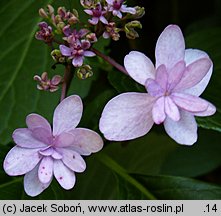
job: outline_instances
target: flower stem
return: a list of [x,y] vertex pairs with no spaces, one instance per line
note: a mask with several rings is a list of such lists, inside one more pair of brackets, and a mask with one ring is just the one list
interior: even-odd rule
[[62,86],[62,90],[61,95],[60,102],[64,99],[66,98],[68,90],[70,86],[71,82],[73,78],[73,74],[71,70],[71,67],[73,67],[69,64],[67,64],[65,68],[64,77],[64,78]]
[[128,73],[124,67],[118,63],[113,59],[108,56],[106,56],[106,55],[102,53],[98,50],[94,48],[91,48],[91,49],[95,54],[103,59],[113,66],[120,71],[125,74],[128,75]]

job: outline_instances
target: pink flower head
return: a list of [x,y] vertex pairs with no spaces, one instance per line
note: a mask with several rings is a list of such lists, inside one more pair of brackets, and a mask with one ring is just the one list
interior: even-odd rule
[[70,58],[68,59],[72,59],[72,62],[73,66],[78,67],[79,67],[83,65],[84,57],[92,57],[96,55],[94,52],[87,50],[89,49],[91,45],[89,41],[87,40],[83,40],[79,41],[79,40],[75,42],[77,43],[71,44],[70,43],[70,47],[68,47],[64,45],[60,45],[60,50],[63,56],[66,56]]
[[108,4],[108,11],[112,12],[114,16],[116,16],[121,19],[122,18],[122,14],[121,12],[125,13],[136,14],[136,9],[131,7],[126,7],[128,6],[123,4],[124,0],[106,0],[106,1]]
[[185,42],[181,31],[179,27],[175,25],[170,25],[161,34],[157,42],[155,54],[156,56],[156,66],[154,66],[150,59],[143,54],[139,52],[134,51],[125,57],[124,63],[128,73],[133,79],[146,87],[148,93],[124,93],[112,99],[105,107],[100,120],[100,129],[104,134],[107,139],[116,141],[133,139],[145,135],[152,127],[154,123],[158,124],[163,123],[167,134],[178,143],[187,145],[191,145],[197,141],[197,125],[194,116],[209,116],[214,114],[216,109],[211,103],[199,97],[205,89],[211,77],[213,64],[207,54],[202,51],[194,49],[185,49]]
[[38,25],[40,29],[40,31],[36,32],[36,35],[35,36],[37,40],[41,40],[47,43],[49,43],[53,40],[52,27],[50,26],[45,22],[40,22]]
[[104,16],[106,13],[106,11],[102,9],[102,5],[99,3],[98,3],[95,8],[90,9],[86,9],[84,10],[87,14],[92,16],[92,19],[89,19],[88,22],[93,25],[97,25],[99,21],[100,21],[105,24],[108,24],[108,22]]
[[103,146],[103,142],[100,136],[96,132],[83,128],[76,128],[81,119],[83,107],[82,102],[79,96],[74,95],[65,99],[59,104],[55,110],[53,120],[53,131],[47,120],[38,114],[31,114],[27,116],[26,121],[28,128],[21,128],[14,130],[13,137],[16,146],[11,149],[4,160],[4,170],[8,175],[13,176],[21,175],[25,174],[24,181],[24,187],[27,194],[31,196],[37,196],[50,185],[54,175],[58,182],[63,188],[68,190],[74,187],[75,183],[75,172],[82,172],[85,170],[86,166],[85,162],[81,155],[89,155],[100,150]]

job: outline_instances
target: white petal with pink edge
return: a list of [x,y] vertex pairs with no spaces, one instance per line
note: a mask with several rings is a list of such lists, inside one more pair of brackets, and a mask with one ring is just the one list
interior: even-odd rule
[[14,141],[17,145],[21,147],[33,149],[33,148],[37,148],[46,147],[47,145],[47,144],[39,140],[35,137],[34,138],[33,132],[26,128],[19,128],[14,131],[12,137]]
[[32,130],[36,128],[41,127],[45,129],[45,130],[50,132],[51,130],[51,126],[47,120],[43,117],[37,114],[29,114],[26,118],[26,123],[29,129]]
[[49,183],[51,180],[53,173],[53,159],[49,156],[47,157],[43,157],[42,161],[40,163],[38,171],[38,177],[40,181],[40,182],[45,183]]
[[194,112],[194,115],[197,116],[202,116],[202,117],[206,116],[210,116],[214,114],[215,114],[216,110],[216,107],[212,104],[209,102],[208,103],[208,107],[205,111],[199,112]]
[[155,76],[155,71],[154,66],[151,60],[146,56],[143,53],[135,51],[131,51],[128,55],[125,56],[124,61],[124,65],[128,73],[134,80],[143,85],[145,85],[145,83],[148,78],[152,78],[152,80]]
[[94,153],[100,151],[103,147],[103,141],[100,135],[97,133],[89,129],[83,128],[76,128],[70,132],[73,134],[74,140],[71,146],[67,147],[71,149],[72,149],[82,155],[89,155],[92,153]]
[[152,113],[153,120],[156,124],[160,124],[164,121],[166,117],[165,112],[165,97],[163,96],[161,97],[155,102],[153,106]]
[[109,101],[105,107],[102,114],[99,125],[100,130],[108,140],[113,140],[118,141],[135,139],[144,135],[151,129],[154,123],[152,117],[151,112],[153,104],[153,98],[146,93],[136,93],[130,92],[132,93],[125,93],[118,96]]
[[23,148],[15,146],[7,154],[3,164],[5,172],[9,175],[12,176],[22,175],[28,172],[34,168],[38,163],[41,160],[42,156],[38,153],[39,149],[31,149]]
[[209,105],[207,101],[196,96],[186,94],[178,93],[173,93],[171,96],[176,105],[185,110],[191,112],[201,112],[207,110],[207,109]]
[[86,164],[84,160],[79,153],[78,153],[74,151],[69,149],[61,148],[62,149],[58,149],[59,153],[63,154],[62,155],[62,160],[64,164],[72,170],[72,171],[81,173],[82,172],[86,169]]
[[64,189],[68,190],[73,188],[75,184],[76,178],[74,172],[70,170],[67,166],[65,166],[61,160],[55,160],[54,163],[54,175],[58,182]]
[[27,173],[24,177],[24,187],[25,191],[29,196],[34,197],[40,194],[41,193],[50,185],[52,178],[51,179],[48,183],[45,184],[39,181],[38,174],[39,165],[34,168],[34,169]]
[[79,123],[82,116],[83,108],[83,106],[82,101],[80,97],[76,95],[72,95],[63,100],[56,108],[54,112],[53,123],[53,136],[61,134],[62,132],[69,131],[75,128]]
[[164,30],[159,37],[156,46],[155,54],[156,60],[156,68],[158,68],[162,63],[166,66],[168,70],[172,68],[174,65],[180,61],[184,60],[185,44],[183,35],[180,29],[177,25],[168,25]]
[[[212,64],[211,60],[210,60],[207,58],[202,58],[198,60],[197,60],[192,63],[188,65],[184,73],[182,78],[175,88],[176,91],[179,91],[187,89],[192,87],[196,85],[205,77],[209,70]],[[191,95],[191,92],[190,93]]]
[[185,111],[180,111],[180,115],[181,117],[179,121],[174,121],[167,117],[165,121],[164,122],[164,126],[166,131],[168,135],[178,143],[180,144],[187,145],[193,145],[197,140],[197,124],[193,115],[192,114]]
[[[185,90],[185,92],[196,96],[200,96],[204,91],[208,84],[212,74],[213,69],[213,65],[212,64],[204,78],[196,85],[193,87]],[[209,56],[203,51],[195,49],[187,49],[185,52],[185,61],[188,66],[190,64],[197,60],[201,59],[202,58],[208,58],[209,60]]]

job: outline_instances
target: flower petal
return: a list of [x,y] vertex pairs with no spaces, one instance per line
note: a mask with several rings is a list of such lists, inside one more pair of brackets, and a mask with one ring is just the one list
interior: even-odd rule
[[180,113],[178,108],[171,98],[167,96],[166,98],[165,96],[165,112],[169,118],[170,118],[174,121],[179,121],[180,119]]
[[51,130],[51,126],[45,118],[37,114],[29,114],[26,118],[26,123],[29,129],[32,130],[36,128],[41,127],[50,132]]
[[191,112],[199,112],[206,111],[209,105],[207,101],[198,97],[186,94],[178,93],[173,93],[171,96],[176,105],[185,110]]
[[176,64],[175,65],[169,72],[168,75],[169,73],[168,84],[168,89],[169,91],[173,89],[174,89],[174,88],[181,80],[185,71],[186,67],[185,62],[183,61],[181,61]]
[[[203,92],[208,84],[212,74],[213,69],[213,65],[212,64],[209,70],[203,79],[196,85],[191,88],[185,90],[185,92],[196,96],[200,96]],[[204,58],[208,58],[209,60],[209,56],[204,52],[200,50],[194,49],[187,49],[185,52],[185,60],[187,65],[188,65],[198,60],[199,59]]]
[[114,1],[115,0],[106,0],[106,1],[109,5],[113,5]]
[[60,45],[59,47],[62,55],[65,56],[71,56],[71,49],[68,47],[64,45]]
[[103,16],[101,16],[100,19],[101,22],[107,25],[108,23],[107,19]]
[[[205,77],[209,70],[212,64],[211,60],[210,60],[207,58],[203,58],[198,60],[197,60],[192,63],[188,65],[185,71],[181,80],[175,88],[176,91],[178,91],[190,88],[196,85]],[[191,92],[190,93],[191,95]]]
[[33,134],[33,132],[26,128],[19,128],[14,131],[12,136],[14,141],[17,145],[21,147],[33,149],[33,148],[37,148],[46,147],[47,145],[41,141],[35,138]]
[[74,57],[72,61],[73,66],[75,67],[79,67],[83,65],[83,58],[84,60],[83,56],[77,56],[79,57]]
[[155,79],[156,81],[161,87],[164,91],[165,92],[167,88],[168,79],[168,75],[165,65],[161,65],[157,68],[156,75],[156,79]]
[[74,187],[76,179],[74,172],[69,169],[69,168],[65,166],[61,160],[55,160],[54,163],[54,175],[58,182],[64,189],[68,190]]
[[145,85],[146,80],[149,78],[153,79],[155,76],[155,71],[154,66],[150,59],[142,53],[136,51],[132,51],[127,55],[125,56],[124,61],[124,65],[128,73],[134,80],[143,85]]
[[122,5],[120,10],[124,13],[136,14],[136,9],[132,7],[127,7],[126,5]]
[[42,161],[40,163],[38,171],[38,177],[41,183],[49,183],[51,181],[53,173],[53,160],[50,156],[48,157],[43,157]]
[[164,122],[165,118],[166,118],[165,109],[165,97],[161,97],[154,103],[152,111],[153,121],[157,124],[162,124],[160,123]]
[[99,18],[97,17],[92,17],[92,19],[89,19],[88,22],[93,25],[97,25],[99,21]]
[[54,112],[53,123],[53,136],[61,134],[62,132],[69,131],[73,129],[77,126],[80,121],[82,115],[83,107],[82,101],[80,97],[76,95],[72,95],[63,100],[56,108]]
[[50,131],[46,130],[44,129],[46,128],[39,127],[34,129],[33,128],[32,133],[33,137],[45,144],[48,145],[52,144],[51,143],[52,138],[53,139],[51,132],[51,129]]
[[158,68],[162,63],[166,66],[168,70],[172,68],[177,62],[184,60],[185,44],[183,35],[180,29],[177,25],[168,25],[161,34],[157,41],[155,53],[156,61],[156,68]]
[[147,91],[150,95],[154,97],[158,97],[164,95],[165,90],[157,83],[159,82],[155,82],[157,81],[152,79],[147,79],[145,86],[146,86]]
[[4,169],[7,174],[11,176],[23,175],[33,169],[38,163],[41,159],[42,157],[38,152],[39,149],[31,149],[23,148],[15,146],[8,152],[4,161]]
[[167,117],[165,121],[164,122],[164,126],[166,131],[168,135],[178,143],[181,144],[186,145],[190,145],[194,144],[197,140],[197,124],[193,115],[189,113],[184,111],[180,111],[180,113],[181,117],[179,121],[174,121]]
[[84,56],[89,57],[93,57],[97,55],[93,52],[91,51],[84,51]]
[[97,152],[101,150],[103,146],[103,141],[100,135],[97,133],[91,130],[84,128],[76,128],[70,132],[72,133],[72,134],[74,138],[74,142],[72,144],[69,148],[70,148],[82,155],[89,155],[92,153],[93,153]]
[[197,116],[203,116],[201,117],[205,116],[209,116],[213,115],[216,111],[216,107],[212,104],[208,102],[208,107],[205,111],[199,112],[195,112],[194,115]]
[[77,172],[81,172],[85,171],[86,167],[86,164],[84,160],[79,153],[76,152],[72,150],[64,148],[59,148],[58,150],[62,155],[62,160],[65,165],[73,171]]
[[59,135],[57,136],[56,137],[54,142],[54,146],[57,147],[67,147],[73,144],[75,140],[75,138],[72,133],[68,132],[64,132]]
[[93,15],[93,11],[88,9],[86,9],[83,11],[87,14],[92,16]]
[[24,187],[26,194],[32,197],[39,195],[41,193],[50,185],[51,181],[46,184],[40,182],[38,177],[38,173],[39,165],[34,168],[34,169],[27,173],[24,177]]
[[99,125],[100,130],[108,140],[113,140],[118,141],[136,139],[134,138],[140,137],[146,134],[151,128],[153,124],[153,120],[151,114],[152,105],[154,100],[151,96],[146,93],[134,93],[125,93],[118,96],[109,101],[105,107],[102,114]]

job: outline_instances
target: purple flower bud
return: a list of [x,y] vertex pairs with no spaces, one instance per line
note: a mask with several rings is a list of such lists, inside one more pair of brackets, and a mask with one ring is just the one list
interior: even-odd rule
[[36,39],[44,41],[46,43],[50,43],[53,39],[52,28],[51,26],[47,26],[49,25],[45,22],[41,22],[37,25],[40,27],[40,31],[36,32],[36,36],[35,34]]

